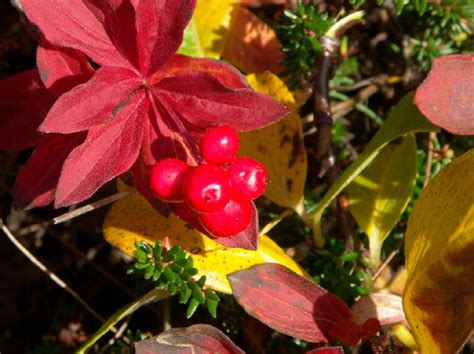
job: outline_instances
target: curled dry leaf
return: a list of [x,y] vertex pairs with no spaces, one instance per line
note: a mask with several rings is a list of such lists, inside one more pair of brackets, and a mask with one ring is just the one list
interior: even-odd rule
[[435,60],[429,76],[417,90],[414,102],[420,110],[430,121],[452,133],[462,135],[473,135],[474,133],[474,63],[474,54],[458,54],[454,55],[449,55]]
[[456,353],[469,336],[474,328],[474,206],[474,174],[472,173],[474,165],[474,150],[470,150],[446,167],[427,185],[414,207],[408,223],[405,239],[405,249],[407,268],[407,281],[403,296],[403,305],[407,318],[422,352],[431,354]]
[[355,318],[359,323],[363,323],[371,318],[377,318],[381,325],[392,325],[404,321],[405,317],[402,305],[402,298],[396,295],[380,293],[375,293],[368,296],[365,296],[358,300],[351,308]]
[[135,349],[137,354],[151,354],[158,353],[181,354],[200,354],[211,353],[234,354],[243,354],[244,352],[233,343],[230,338],[218,329],[212,326],[203,324],[198,324],[185,328],[172,328],[155,337],[135,343]]

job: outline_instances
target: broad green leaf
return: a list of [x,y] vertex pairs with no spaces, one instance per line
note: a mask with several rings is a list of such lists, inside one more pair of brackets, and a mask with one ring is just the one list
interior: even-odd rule
[[87,342],[76,351],[77,354],[85,353],[89,349],[104,335],[109,331],[120,321],[130,315],[141,307],[154,302],[160,301],[169,297],[169,295],[167,291],[163,289],[153,289],[144,295],[140,298],[126,305],[117,311],[91,336]]
[[371,265],[374,269],[378,267],[381,248],[384,241],[398,221],[412,196],[417,174],[417,150],[416,141],[412,133],[387,145],[370,164],[347,188],[350,199],[350,211],[357,222],[369,238]]
[[135,241],[143,241],[153,244],[159,239],[169,238],[171,245],[180,245],[193,256],[195,266],[199,271],[197,278],[204,274],[207,278],[206,285],[214,290],[226,293],[231,293],[231,288],[226,276],[230,273],[250,267],[254,265],[268,262],[281,264],[301,275],[306,275],[303,269],[286,254],[283,250],[268,237],[263,235],[259,237],[258,251],[252,251],[236,248],[228,248],[213,241],[190,226],[186,224],[173,214],[166,218],[156,212],[146,199],[137,193],[133,193],[115,203],[108,213],[104,222],[103,229],[106,240],[129,255],[133,255]]
[[204,53],[202,49],[198,33],[195,21],[195,15],[193,17],[186,28],[185,28],[183,37],[183,41],[179,49],[177,53],[193,57],[203,57]]
[[405,249],[407,268],[407,281],[403,297],[404,310],[422,352],[427,354],[456,353],[467,339],[474,328],[474,179],[474,150],[470,150],[441,171],[426,187],[414,207],[408,223],[405,242]]
[[264,195],[274,202],[282,206],[292,208],[300,214],[303,212],[303,194],[307,171],[307,160],[303,137],[301,120],[296,110],[295,100],[291,93],[282,81],[275,75],[269,72],[248,75],[247,80],[256,91],[268,94],[292,109],[292,112],[280,121],[265,128],[240,134],[241,144],[240,155],[252,157],[262,161],[268,169],[270,182]]
[[318,207],[312,215],[314,228],[313,231],[316,245],[322,247],[325,241],[321,233],[321,219],[324,211],[334,198],[338,195],[374,160],[379,153],[387,144],[396,139],[410,133],[421,132],[440,131],[438,128],[425,119],[413,103],[413,92],[405,96],[394,108],[390,113],[388,118],[370,142],[364,151],[341,175],[336,182],[331,187],[320,202]]

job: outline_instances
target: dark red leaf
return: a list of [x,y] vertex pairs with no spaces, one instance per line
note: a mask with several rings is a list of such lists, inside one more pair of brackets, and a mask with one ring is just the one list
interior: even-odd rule
[[37,148],[17,177],[13,193],[14,201],[16,207],[29,209],[30,208],[48,205],[53,200],[63,164],[71,150],[82,142],[85,137],[85,132],[71,135],[49,135]]
[[323,347],[321,348],[314,349],[310,351],[308,351],[304,354],[344,354],[344,351],[342,347]]
[[332,338],[329,334],[329,330],[337,323],[343,319],[351,319],[352,313],[348,306],[341,300],[314,283],[298,275],[284,266],[277,264],[261,264],[245,270],[233,273],[228,276],[235,298],[249,314],[276,330],[285,334],[311,342],[329,342]]
[[135,74],[127,69],[112,67],[101,67],[90,80],[83,84],[76,87],[59,98],[49,112],[46,118],[39,129],[44,132],[69,133],[85,130],[95,126],[107,124],[116,119],[117,115],[130,99],[134,91],[140,86],[140,82]]
[[129,103],[119,110],[114,120],[106,125],[90,129],[84,142],[70,153],[64,164],[55,198],[55,207],[60,207],[79,202],[89,197],[100,187],[105,183],[128,170],[137,159],[140,149],[144,128],[145,114],[148,104],[143,93],[137,93],[131,98]]
[[233,343],[226,335],[216,328],[212,326],[203,324],[199,324],[184,328],[173,328],[166,331],[155,337],[135,343],[135,349],[137,354],[154,354],[158,353],[177,354],[206,354],[210,353],[231,354],[243,354],[244,352]]
[[140,64],[140,72],[144,75],[148,76],[154,73],[170,59],[180,46],[183,38],[183,31],[190,20],[195,8],[196,0],[174,1],[140,0],[137,7],[136,14],[137,45]]
[[217,121],[221,125],[226,124],[231,125],[239,131],[247,131],[262,128],[283,118],[289,111],[286,107],[269,96],[255,92],[249,89],[235,89],[226,87],[211,74],[204,72],[190,72],[163,79],[155,85],[155,92],[157,96],[163,99],[188,122],[198,127],[215,126]]
[[165,78],[192,72],[196,73],[201,72],[212,74],[213,77],[221,82],[225,86],[229,88],[250,88],[245,77],[238,70],[222,61],[203,58],[192,58],[187,56],[176,54],[150,79],[150,83],[156,83]]
[[44,138],[43,134],[38,133],[37,129],[41,122],[44,118],[54,101],[54,97],[46,90],[42,83],[37,70],[30,70],[0,81],[0,149],[20,150],[37,145]]
[[243,231],[237,234],[233,235],[229,237],[216,237],[211,235],[207,235],[211,238],[216,242],[229,247],[234,247],[251,250],[257,250],[259,232],[258,223],[258,213],[256,208],[252,202],[253,212],[253,217],[251,222],[247,228]]
[[80,50],[96,62],[102,65],[117,66],[129,66],[128,62],[120,54],[114,46],[101,24],[86,6],[82,0],[52,0],[48,1],[28,0],[22,0],[22,5],[29,20],[43,33],[46,40],[57,46],[74,48]]
[[40,76],[43,83],[48,90],[58,97],[76,86],[85,82],[91,78],[94,73],[94,71],[85,55],[76,50],[68,48],[58,48],[44,41],[38,46],[37,53],[37,65]]
[[348,318],[347,319],[343,319],[335,324],[329,331],[330,338],[334,340],[339,340],[345,346],[350,347],[358,343],[364,335],[362,326],[356,323],[352,319]]
[[464,135],[474,135],[474,54],[458,54],[443,57],[435,60],[429,76],[417,90],[414,100],[415,104],[426,117],[433,123],[455,134]]

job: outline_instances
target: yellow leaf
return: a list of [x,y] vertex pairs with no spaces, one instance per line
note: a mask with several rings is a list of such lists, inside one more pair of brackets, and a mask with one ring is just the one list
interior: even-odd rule
[[219,59],[224,48],[230,25],[232,13],[238,10],[240,0],[197,0],[196,9],[194,15],[194,19],[197,29],[200,44],[205,56],[210,58]]
[[134,193],[115,203],[108,213],[103,226],[103,230],[106,240],[129,255],[133,255],[135,241],[144,241],[153,244],[159,239],[166,237],[170,239],[172,245],[180,245],[193,256],[195,267],[199,270],[199,274],[207,277],[206,285],[218,291],[225,293],[231,293],[231,289],[226,276],[230,273],[250,267],[254,265],[268,262],[283,264],[298,274],[307,276],[303,269],[289,257],[285,254],[283,250],[264,234],[259,237],[258,251],[252,251],[235,248],[228,248],[213,241],[182,221],[173,214],[166,218],[155,211],[143,196]]
[[474,174],[474,150],[470,150],[441,171],[428,185],[415,205],[408,223],[405,244],[405,250],[407,266],[407,281],[403,296],[404,309],[417,341],[423,353],[429,354],[446,353],[456,353],[470,334],[474,327]]
[[254,74],[247,76],[249,83],[257,92],[267,93],[294,111],[280,121],[265,128],[241,134],[241,146],[240,155],[252,157],[262,161],[268,169],[270,182],[266,190],[265,196],[279,205],[296,210],[300,215],[303,211],[303,195],[307,169],[307,159],[304,145],[301,120],[296,110],[295,101],[291,93],[282,81],[276,76],[268,71],[262,74]]
[[400,140],[396,140],[385,147],[371,163],[347,188],[350,199],[350,211],[359,225],[369,237],[371,266],[375,269],[379,266],[381,248],[384,241],[398,221],[412,196],[417,174],[417,150],[416,141],[413,135],[409,134]]

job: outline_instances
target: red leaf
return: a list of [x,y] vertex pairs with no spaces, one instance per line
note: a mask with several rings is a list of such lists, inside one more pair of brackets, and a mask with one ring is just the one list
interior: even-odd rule
[[60,207],[79,202],[89,197],[102,185],[117,176],[127,171],[136,160],[140,150],[144,127],[145,114],[148,104],[143,93],[138,93],[131,98],[130,102],[117,113],[115,120],[106,125],[90,129],[84,142],[70,153],[64,164],[55,198],[55,207]]
[[102,65],[119,66],[126,66],[127,62],[119,53],[113,45],[101,24],[86,6],[82,0],[51,0],[47,1],[29,0],[22,0],[22,5],[28,18],[44,35],[46,39],[53,44],[62,47],[68,47],[80,50],[96,62]]
[[53,201],[57,185],[63,164],[71,150],[82,142],[85,137],[85,132],[71,135],[51,135],[44,139],[42,143],[36,149],[31,157],[22,169],[17,177],[13,193],[14,201],[16,207],[27,209],[47,205]]
[[344,354],[344,351],[342,347],[323,347],[321,348],[314,349],[310,351],[308,351],[304,354]]
[[40,76],[43,83],[48,90],[58,97],[62,94],[70,90],[76,86],[85,82],[92,77],[94,71],[84,54],[74,49],[56,47],[44,41],[38,46],[37,53],[37,65]]
[[154,73],[168,61],[177,50],[181,44],[184,30],[191,18],[196,4],[196,0],[174,1],[140,0],[136,12],[137,44],[140,63],[140,70],[142,74],[148,76]]
[[433,123],[455,134],[464,135],[474,135],[474,108],[473,104],[474,100],[474,54],[458,54],[443,57],[435,60],[429,76],[417,90],[414,100],[415,104],[426,117]]
[[216,242],[228,247],[233,247],[245,249],[250,250],[257,250],[259,232],[258,223],[258,213],[256,208],[252,202],[253,210],[253,216],[252,220],[247,229],[237,234],[233,235],[229,237],[216,237],[208,234],[208,236]]
[[46,90],[41,81],[37,70],[30,70],[0,81],[0,149],[20,150],[37,145],[44,138],[43,134],[38,133],[37,129],[41,122],[43,120],[54,101],[54,97]]
[[[101,67],[94,75],[91,80],[74,88],[60,97],[53,106],[39,129],[44,132],[70,133],[85,130],[101,124],[106,124],[116,119],[117,114],[130,99],[131,93],[140,86],[140,82],[134,73],[126,69],[110,67]],[[120,82],[119,86],[116,82]]]
[[262,128],[281,119],[289,112],[287,108],[269,96],[255,92],[249,89],[235,89],[226,87],[217,79],[209,73],[201,72],[194,73],[190,72],[163,79],[156,84],[155,94],[162,98],[191,124],[202,128],[210,126],[215,126],[217,121],[220,125],[228,124],[240,131],[247,131]]
[[233,273],[228,276],[235,298],[249,314],[276,330],[285,334],[311,342],[328,342],[332,339],[329,335],[329,330],[341,320],[351,318],[351,311],[344,302],[321,287],[310,281],[298,275],[284,266],[276,264],[261,264],[245,270]]
[[165,78],[174,76],[191,72],[202,72],[210,74],[225,86],[229,88],[250,88],[245,77],[238,70],[222,61],[212,59],[198,58],[192,58],[187,56],[176,54],[162,67],[160,71],[155,74],[150,80],[151,83],[156,83]]
[[157,353],[178,354],[206,354],[211,353],[234,354],[243,354],[244,352],[233,343],[226,335],[216,328],[212,326],[203,324],[199,324],[184,328],[173,328],[166,331],[155,337],[135,343],[135,349],[137,354],[153,354]]

